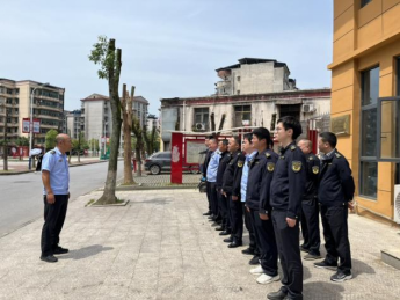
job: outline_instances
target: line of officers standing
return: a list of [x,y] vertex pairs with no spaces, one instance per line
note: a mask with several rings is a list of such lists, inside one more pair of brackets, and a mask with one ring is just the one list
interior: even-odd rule
[[[241,253],[254,256],[248,263],[257,266],[249,272],[257,276],[256,283],[267,284],[281,279],[282,286],[277,292],[267,294],[269,299],[303,299],[303,268],[299,251],[306,251],[305,260],[321,259],[320,246],[319,214],[321,214],[323,232],[327,254],[324,260],[314,263],[314,267],[336,271],[331,280],[340,282],[351,278],[351,261],[347,219],[349,206],[354,194],[354,182],[348,162],[336,149],[336,136],[330,132],[320,133],[319,142],[320,158],[313,154],[311,141],[301,140],[296,144],[297,139],[301,133],[300,123],[294,117],[283,117],[277,121],[275,139],[281,147],[279,154],[273,152],[270,134],[267,129],[260,128],[244,135],[242,141],[237,137],[218,141],[215,137],[209,137],[205,142],[208,147],[203,168],[203,175],[206,180],[209,211],[205,213],[213,223],[220,235],[225,235],[228,248],[242,247],[243,221],[242,214],[244,213],[245,225],[249,233],[249,246]],[[282,279],[278,274],[278,253],[283,273]],[[300,226],[304,237],[304,243],[300,245]]]

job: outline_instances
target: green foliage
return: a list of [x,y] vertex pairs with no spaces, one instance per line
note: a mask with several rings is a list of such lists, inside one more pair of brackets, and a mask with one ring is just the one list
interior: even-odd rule
[[17,137],[15,144],[18,146],[29,146],[29,139],[25,137],[19,137],[18,139]]
[[57,144],[56,138],[58,134],[58,131],[54,130],[49,130],[45,135],[45,148],[48,149],[54,148]]
[[108,51],[109,46],[109,42],[106,36],[98,36],[98,42],[93,45],[94,49],[90,53],[88,57],[90,61],[93,61],[96,65],[100,65],[100,68],[97,73],[100,79],[109,79],[109,74],[108,70],[113,67],[119,65],[115,62],[117,62],[118,57],[117,51]]

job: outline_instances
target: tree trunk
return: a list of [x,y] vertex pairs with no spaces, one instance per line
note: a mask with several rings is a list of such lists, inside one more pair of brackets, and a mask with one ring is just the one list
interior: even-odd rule
[[3,157],[3,170],[8,170],[8,158],[7,135],[8,125],[7,127],[8,122],[7,121],[8,117],[8,113],[6,104],[4,104],[5,112],[5,117],[4,140]]
[[140,129],[139,128],[139,133],[137,137],[136,153],[137,161],[137,175],[140,176],[141,176],[141,154],[142,138],[140,133]]
[[123,84],[123,96],[122,105],[123,119],[124,141],[124,184],[132,184],[133,182],[132,170],[131,166],[132,162],[131,151],[132,153],[131,142],[131,131],[132,109],[132,98],[128,96],[126,102],[126,86],[127,85]]
[[[99,204],[115,204],[117,199],[116,194],[117,167],[118,159],[118,148],[120,139],[121,127],[122,123],[121,116],[121,104],[119,100],[118,89],[119,78],[122,64],[121,59],[122,50],[118,49],[116,54],[116,58],[111,66],[108,67],[109,94],[112,119],[112,131],[110,139],[110,154],[107,177],[106,185],[105,185],[102,197],[96,202]],[[109,39],[108,56],[112,58],[112,53],[115,53],[115,39]]]

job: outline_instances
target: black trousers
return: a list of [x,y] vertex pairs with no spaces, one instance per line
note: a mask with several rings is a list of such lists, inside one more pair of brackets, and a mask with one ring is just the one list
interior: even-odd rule
[[245,203],[242,203],[242,210],[245,214],[245,225],[247,230],[249,234],[249,247],[250,249],[254,249],[255,255],[259,256],[260,255],[260,251],[259,246],[256,241],[254,230],[253,219],[252,221],[251,213],[248,211],[246,206]]
[[347,203],[340,206],[336,206],[330,207],[321,205],[321,216],[323,229],[323,233],[325,240],[325,245],[327,252],[326,259],[327,263],[337,263],[337,258],[340,257],[340,262],[337,268],[345,273],[349,273],[351,270],[351,262],[350,245],[348,237],[348,210]]
[[300,221],[300,229],[303,236],[303,244],[306,249],[308,249],[309,245],[308,247],[309,242],[308,231],[306,219],[303,209],[304,208],[301,208]]
[[212,211],[210,196],[210,184],[211,186],[210,182],[207,182],[206,180],[206,196],[208,200],[209,206],[209,212],[213,212]]
[[305,248],[309,249],[309,254],[314,255],[320,255],[320,245],[321,241],[320,241],[319,218],[319,205],[317,199],[312,199],[308,200],[302,200],[302,212],[304,215],[304,219],[300,220],[302,225],[304,221],[305,232],[302,234],[308,237],[305,239],[304,246]]
[[232,232],[232,236],[234,240],[240,242],[242,241],[243,229],[243,219],[242,204],[239,199],[234,201],[233,202],[232,197],[230,194],[229,198],[229,202],[231,213]]
[[221,194],[220,190],[218,190],[217,193],[218,193],[218,197],[219,209],[222,220],[222,226],[227,230],[231,230],[231,221],[230,210],[230,206],[228,206],[228,201],[227,197]]
[[42,256],[47,256],[53,254],[53,249],[57,247],[59,242],[59,236],[65,220],[67,210],[68,202],[68,195],[55,195],[55,204],[48,204],[45,196],[44,199],[44,225],[42,231],[41,245],[42,249]]
[[267,220],[262,220],[260,217],[260,213],[258,210],[250,209],[252,219],[254,223],[255,236],[257,245],[259,245],[260,253],[260,263],[263,269],[268,276],[274,277],[278,275],[278,267],[277,262],[278,256],[277,247],[274,230],[271,219]]
[[218,200],[216,183],[214,183],[210,182],[209,194],[209,198],[211,202],[211,211],[214,219],[215,221],[218,217],[219,210],[218,209]]
[[303,299],[303,267],[301,262],[299,244],[299,226],[298,221],[294,227],[289,227],[286,221],[286,211],[282,211],[272,210],[272,222],[274,227],[278,250],[280,257],[282,266],[283,274],[282,282],[284,290],[288,291],[291,299]]

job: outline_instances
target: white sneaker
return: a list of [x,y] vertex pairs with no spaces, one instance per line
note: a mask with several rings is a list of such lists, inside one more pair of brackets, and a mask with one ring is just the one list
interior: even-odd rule
[[260,275],[264,273],[264,270],[263,270],[261,265],[260,265],[255,268],[250,270],[249,272],[253,275]]
[[256,279],[256,282],[260,284],[264,284],[264,285],[272,283],[274,281],[278,281],[280,279],[278,275],[274,277],[268,276],[267,274],[263,273],[261,276]]

